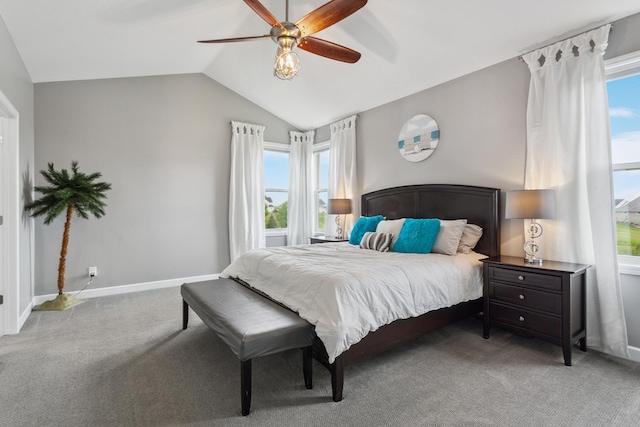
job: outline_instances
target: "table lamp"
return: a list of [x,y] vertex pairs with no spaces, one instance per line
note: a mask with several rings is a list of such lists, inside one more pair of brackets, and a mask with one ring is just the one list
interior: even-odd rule
[[524,245],[525,261],[534,264],[542,264],[543,260],[536,256],[540,246],[536,243],[535,239],[541,236],[543,232],[542,226],[535,219],[554,219],[556,214],[555,203],[555,195],[553,190],[547,190],[539,189],[537,190],[524,190],[510,191],[506,193],[505,210],[505,219],[529,219],[530,223],[528,228],[529,238]]
[[335,220],[337,225],[336,236],[339,240],[343,238],[343,232],[341,219],[341,215],[351,214],[352,208],[351,199],[337,198],[333,199],[328,199],[328,214],[337,215]]

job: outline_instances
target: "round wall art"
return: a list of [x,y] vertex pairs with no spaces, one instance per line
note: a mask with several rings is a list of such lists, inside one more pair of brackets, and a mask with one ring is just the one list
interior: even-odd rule
[[418,162],[426,159],[434,152],[438,145],[439,139],[439,128],[437,122],[428,115],[420,114],[412,117],[405,123],[400,132],[398,139],[398,147],[401,154],[406,160],[413,162]]

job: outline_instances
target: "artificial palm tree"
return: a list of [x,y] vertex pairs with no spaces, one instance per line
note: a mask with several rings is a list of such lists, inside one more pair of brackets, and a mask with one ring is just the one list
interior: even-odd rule
[[74,210],[79,217],[89,220],[89,213],[100,219],[104,214],[106,191],[111,189],[111,184],[104,182],[93,182],[102,176],[99,172],[88,174],[78,172],[78,161],[73,161],[71,165],[71,175],[65,168],[59,171],[55,170],[53,163],[48,163],[48,169],[40,171],[49,186],[36,186],[35,191],[42,193],[42,197],[27,205],[26,209],[31,210],[33,217],[45,216],[44,223],[49,224],[63,212],[66,212],[66,220],[64,228],[58,271],[58,297],[52,301],[47,301],[36,308],[42,310],[63,310],[82,302],[71,295],[63,294],[65,270],[71,220]]

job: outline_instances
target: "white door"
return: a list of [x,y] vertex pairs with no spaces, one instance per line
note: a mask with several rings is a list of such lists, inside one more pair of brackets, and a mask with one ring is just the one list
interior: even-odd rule
[[[5,141],[7,133],[7,119],[3,117],[0,117],[0,295],[4,296],[6,294],[5,289],[5,273],[6,271],[4,267],[5,251],[5,244],[6,246],[3,220],[5,215],[4,207],[5,199],[5,173],[7,169],[5,162]],[[4,335],[5,327],[4,328],[5,315],[4,304],[0,304],[0,336]]]

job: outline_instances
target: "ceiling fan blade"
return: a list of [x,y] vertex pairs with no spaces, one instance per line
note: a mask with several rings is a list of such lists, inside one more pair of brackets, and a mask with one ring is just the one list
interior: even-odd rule
[[271,35],[267,34],[269,35],[253,36],[247,37],[227,38],[223,39],[203,40],[197,42],[199,43],[219,43],[238,42],[254,40],[258,39],[271,38]]
[[366,5],[367,0],[333,0],[314,10],[298,20],[295,24],[299,29],[301,33],[301,37],[306,37],[332,25],[344,19]]
[[314,54],[328,58],[348,63],[355,63],[360,59],[361,55],[360,53],[346,47],[324,40],[313,37],[307,37],[302,39],[298,45],[299,48]]
[[284,29],[283,25],[275,18],[273,14],[270,13],[268,9],[257,0],[244,0],[247,5],[271,26],[277,26]]

